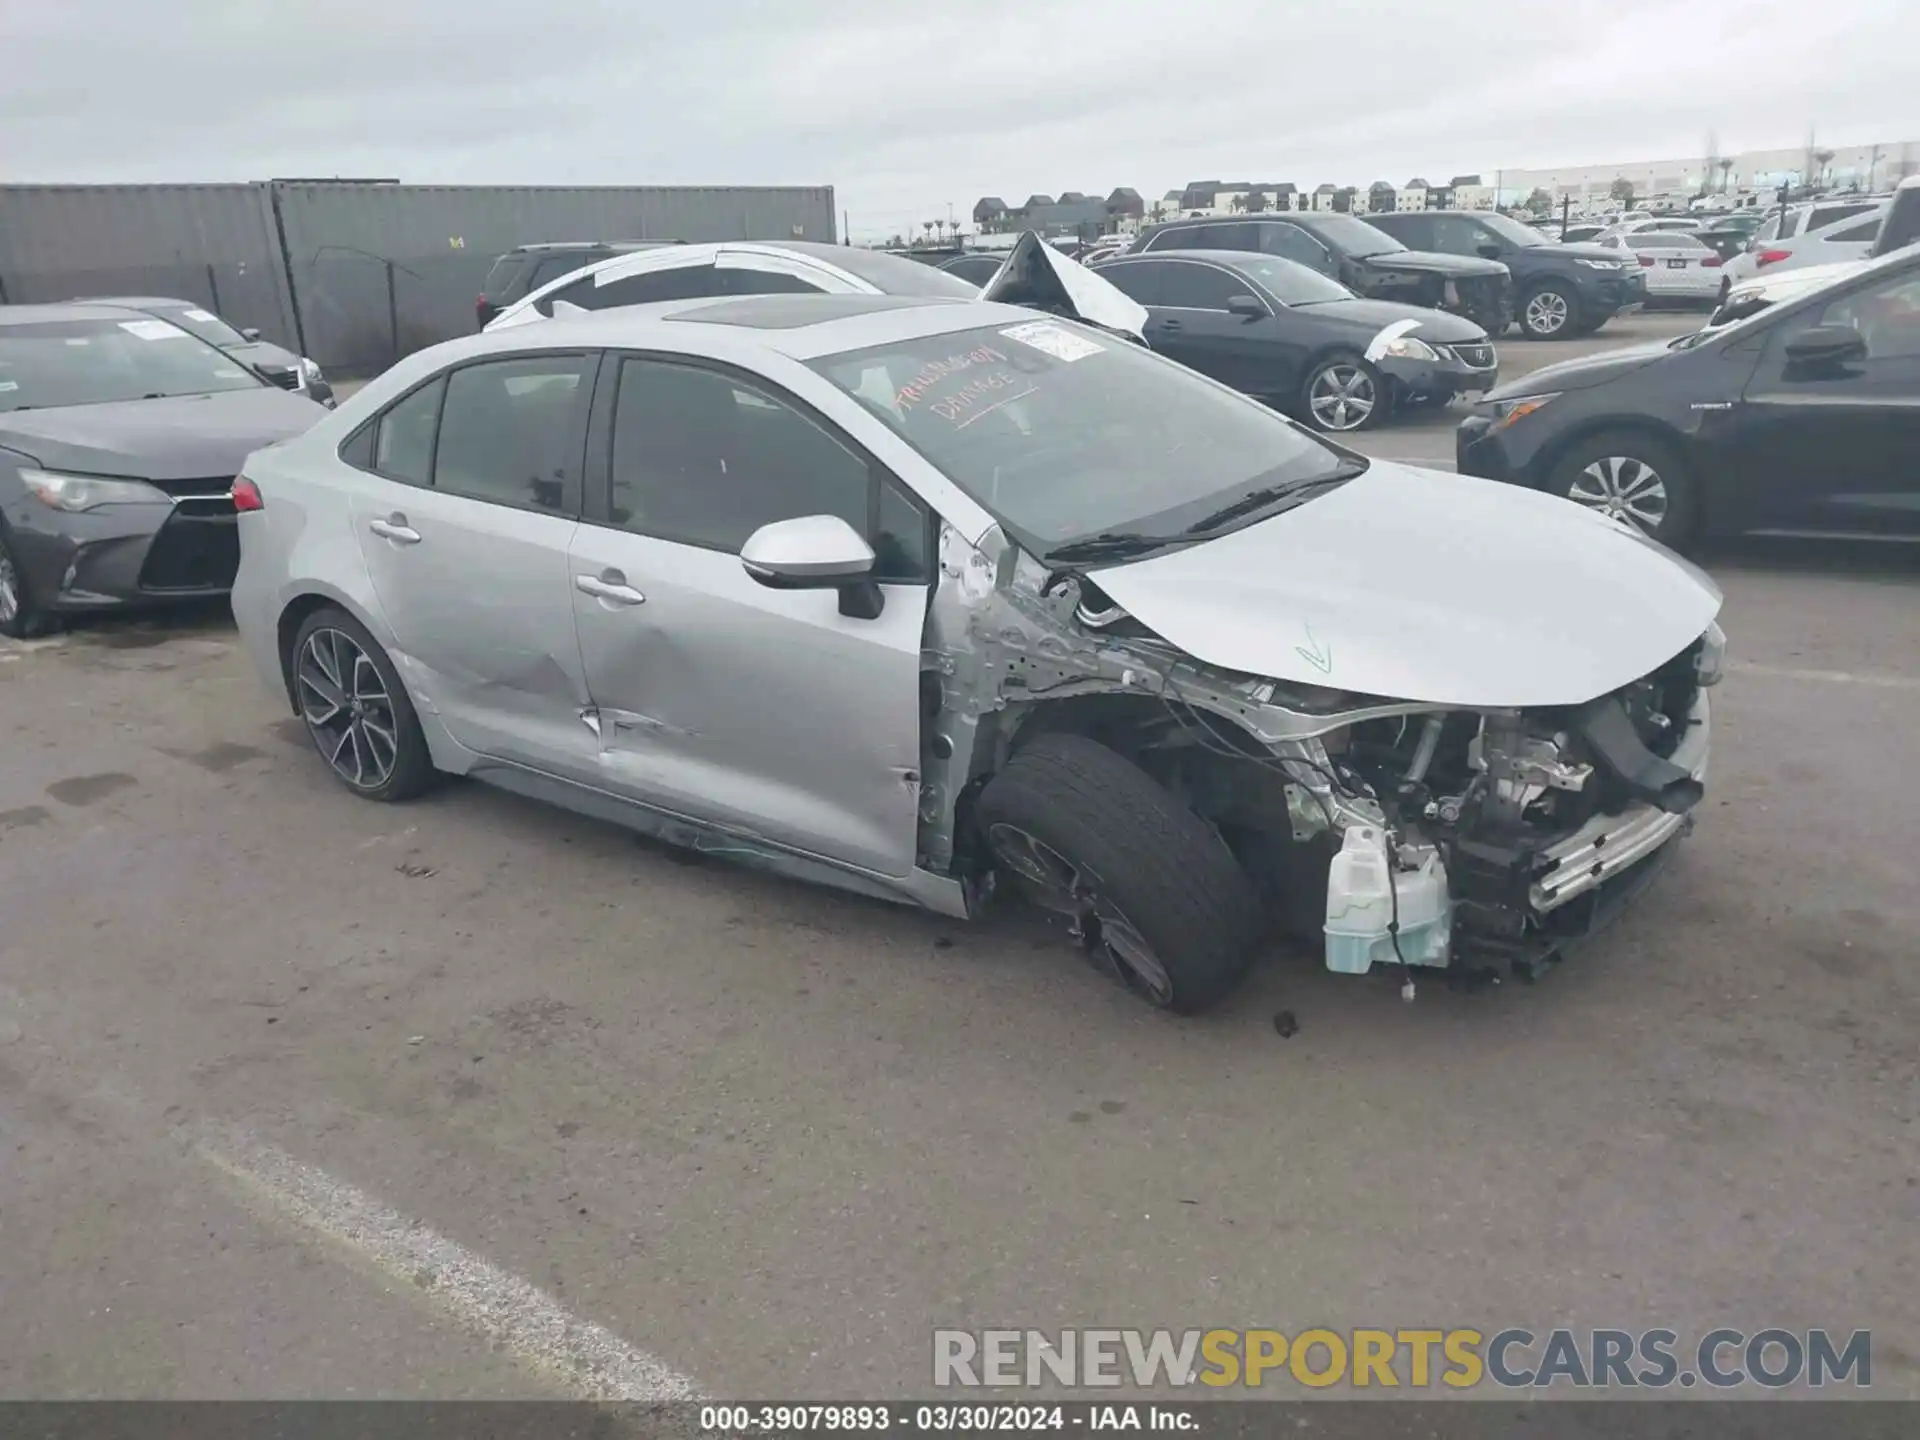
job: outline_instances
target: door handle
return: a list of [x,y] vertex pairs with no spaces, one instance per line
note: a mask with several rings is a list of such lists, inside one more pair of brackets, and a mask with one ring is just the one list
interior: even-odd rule
[[409,526],[404,515],[397,512],[386,519],[375,519],[369,523],[369,529],[376,535],[400,545],[412,545],[420,543],[422,536]]
[[579,591],[609,604],[621,606],[634,606],[644,603],[645,597],[641,592],[627,584],[621,571],[609,569],[600,575],[575,575],[575,585]]
[[1162,329],[1167,330],[1178,330],[1182,328],[1182,322],[1177,319],[1164,319],[1159,322]]

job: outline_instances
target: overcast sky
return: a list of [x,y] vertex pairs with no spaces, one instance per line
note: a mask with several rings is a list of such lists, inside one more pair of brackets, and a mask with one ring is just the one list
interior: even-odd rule
[[0,181],[216,181],[290,175],[379,174],[422,183],[833,184],[859,238],[970,210],[976,197],[1133,186],[1150,199],[1192,178],[1353,183],[1533,166],[1617,163],[1702,153],[1711,128],[1725,150],[1802,145],[1812,124],[1824,146],[1920,138],[1914,85],[1916,0],[1331,0],[1309,6],[1246,0],[971,0],[933,5],[831,0],[511,4],[496,0],[20,0],[0,4]]

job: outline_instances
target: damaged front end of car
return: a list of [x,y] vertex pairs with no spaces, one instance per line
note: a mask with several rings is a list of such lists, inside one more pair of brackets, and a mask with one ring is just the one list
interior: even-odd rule
[[[1208,665],[1141,622],[1084,572],[1050,567],[994,529],[977,546],[946,530],[922,660],[922,752],[918,862],[924,873],[959,880],[974,910],[1009,867],[973,814],[978,795],[1021,749],[1043,736],[1080,735],[1122,756],[1218,833],[1259,895],[1267,928],[1324,951],[1329,968],[1351,973],[1392,966],[1407,985],[1420,967],[1471,977],[1512,972],[1528,978],[1621,907],[1691,822],[1707,770],[1710,688],[1719,679],[1725,644],[1717,623],[1633,682],[1577,704],[1499,708],[1361,694]],[[1100,930],[1092,889],[1051,897],[1090,949]]]

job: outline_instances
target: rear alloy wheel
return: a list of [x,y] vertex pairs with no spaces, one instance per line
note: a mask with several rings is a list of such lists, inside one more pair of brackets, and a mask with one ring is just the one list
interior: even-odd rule
[[1156,1007],[1187,1014],[1219,1001],[1238,983],[1250,962],[1263,920],[1258,898],[1230,849],[1211,826],[1125,757],[1093,740],[1072,734],[1044,734],[1020,749],[981,793],[976,814],[997,868],[1039,906],[1068,917],[1074,934],[1095,966]]
[[1305,416],[1314,427],[1331,433],[1352,433],[1372,427],[1384,419],[1390,407],[1384,381],[1372,367],[1356,356],[1336,356],[1319,364],[1308,377],[1303,391]]
[[1667,444],[1653,436],[1632,432],[1605,432],[1574,446],[1555,466],[1549,488],[1568,499],[1634,526],[1667,546],[1680,546],[1691,536],[1694,524],[1695,498],[1692,479],[1683,459]]
[[1521,316],[1521,331],[1528,339],[1545,340],[1559,338],[1575,332],[1577,313],[1573,298],[1555,284],[1547,283],[1530,292],[1523,306]]
[[328,607],[315,612],[302,625],[293,644],[290,679],[296,705],[314,745],[340,781],[356,793],[381,802],[409,799],[429,786],[434,773],[417,717],[390,660],[363,627],[342,611]]

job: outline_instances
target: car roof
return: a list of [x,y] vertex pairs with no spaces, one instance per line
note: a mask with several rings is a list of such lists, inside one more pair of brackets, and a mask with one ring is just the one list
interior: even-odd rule
[[685,243],[676,239],[656,240],[606,240],[531,242],[515,246],[509,253],[550,253],[599,250],[618,251],[640,250],[670,246]]
[[38,304],[0,305],[0,325],[25,325],[83,320],[123,320],[133,313],[132,308],[96,302],[52,302]]
[[1140,254],[1127,253],[1116,257],[1108,263],[1113,265],[1147,263],[1163,263],[1179,261],[1196,261],[1236,268],[1242,263],[1254,261],[1277,261],[1287,264],[1298,264],[1283,257],[1260,252],[1220,249],[1183,248],[1164,252],[1152,251]]

